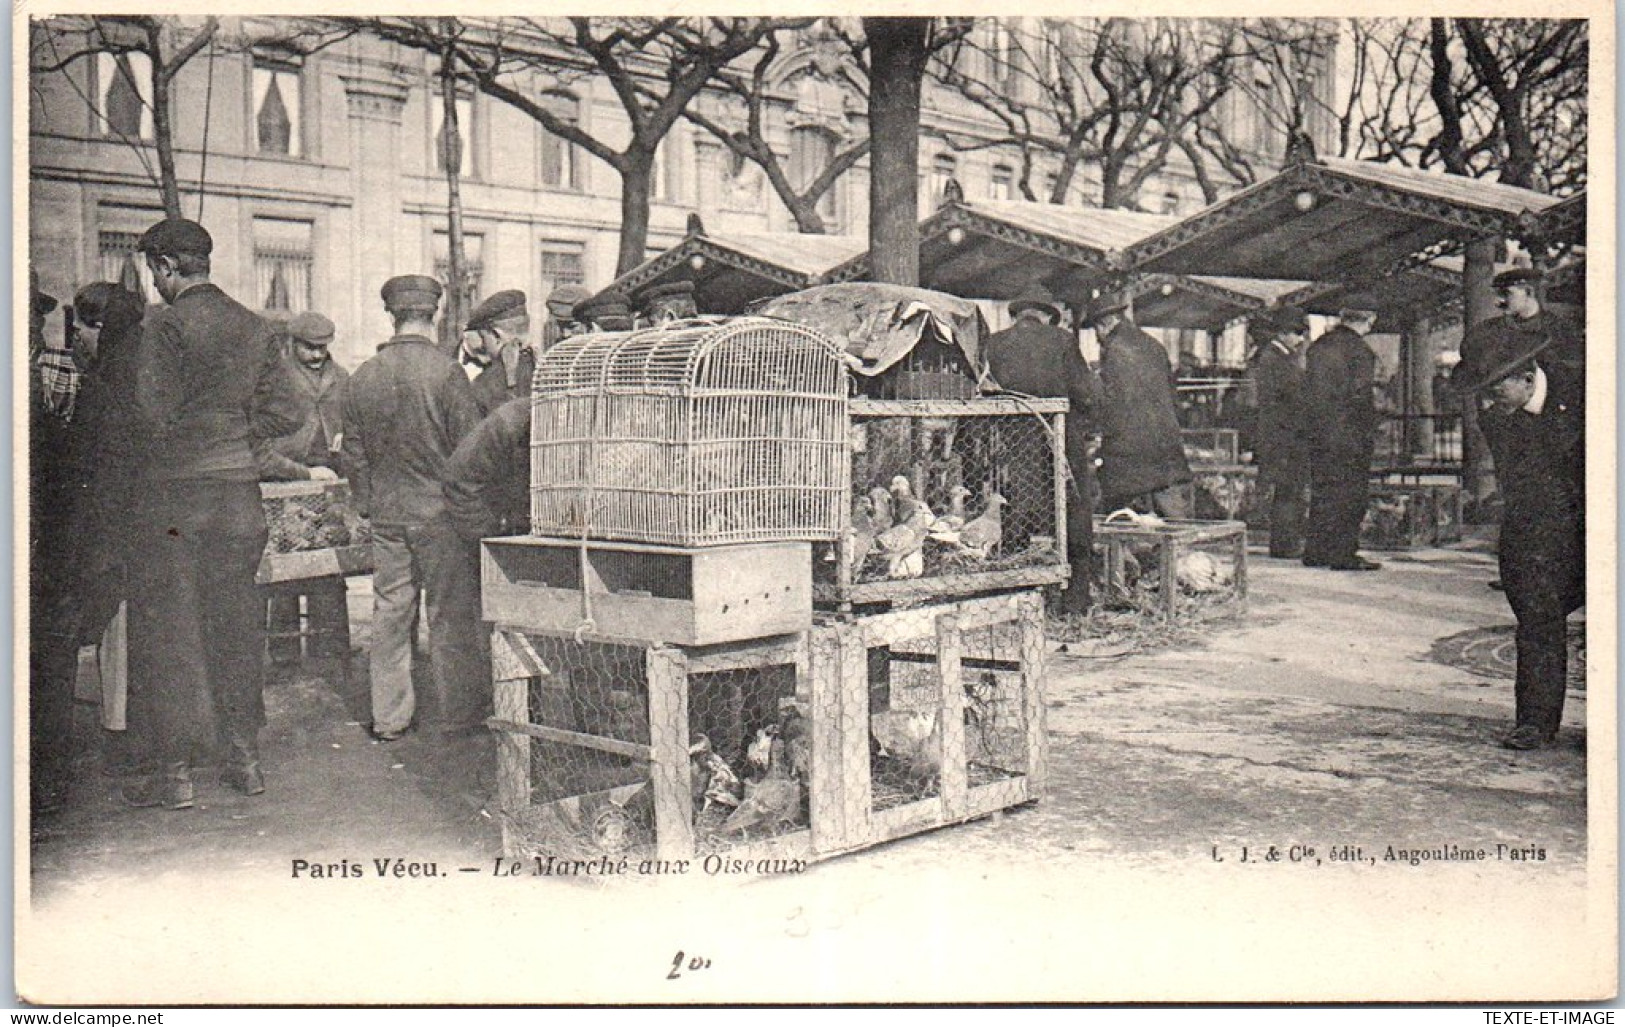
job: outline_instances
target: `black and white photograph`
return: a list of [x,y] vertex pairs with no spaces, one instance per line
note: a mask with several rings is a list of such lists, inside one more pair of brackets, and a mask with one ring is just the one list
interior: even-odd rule
[[39,1007],[1118,1003],[1603,1002],[1618,992],[1613,8],[1597,3],[1008,9],[576,13],[517,8],[165,13],[22,2],[13,11],[13,226],[13,354],[14,1002]]

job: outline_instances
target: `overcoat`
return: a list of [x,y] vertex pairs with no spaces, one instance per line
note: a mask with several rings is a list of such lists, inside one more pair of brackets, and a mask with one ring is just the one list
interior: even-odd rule
[[1102,495],[1115,498],[1138,496],[1190,481],[1192,477],[1184,450],[1177,413],[1175,374],[1163,346],[1131,323],[1124,320],[1101,340],[1100,379],[1103,387],[1101,464],[1099,476]]
[[490,537],[520,534],[528,530],[530,467],[531,409],[529,396],[509,400],[478,424],[456,447],[447,465],[444,490],[450,521],[461,537],[471,542]]
[[1307,433],[1313,461],[1355,467],[1360,475],[1366,474],[1372,455],[1377,424],[1373,385],[1376,368],[1376,355],[1357,332],[1338,324],[1310,344],[1306,356]]
[[1069,399],[1070,409],[1066,419],[1066,448],[1069,467],[1083,495],[1087,496],[1094,476],[1086,442],[1090,432],[1096,430],[1102,390],[1100,380],[1085,360],[1072,333],[1060,327],[1023,320],[987,338],[986,349],[990,375],[1001,388],[1036,397]]
[[1254,446],[1261,484],[1302,487],[1309,479],[1308,409],[1306,402],[1306,373],[1295,357],[1274,340],[1260,347],[1253,371],[1257,398]]

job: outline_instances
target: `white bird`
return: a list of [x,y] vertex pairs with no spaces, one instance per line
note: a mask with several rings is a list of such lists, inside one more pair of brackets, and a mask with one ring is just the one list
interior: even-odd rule
[[972,495],[971,490],[960,484],[952,489],[950,495],[950,512],[934,521],[931,530],[931,537],[938,541],[952,544],[959,542],[959,532],[965,524],[965,500]]
[[771,760],[772,745],[777,732],[777,725],[769,725],[759,729],[754,740],[747,748],[747,762],[755,770],[765,772]]

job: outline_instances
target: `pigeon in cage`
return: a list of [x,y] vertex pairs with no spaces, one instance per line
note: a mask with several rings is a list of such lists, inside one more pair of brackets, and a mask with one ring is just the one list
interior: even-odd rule
[[754,739],[747,747],[746,758],[748,766],[758,777],[766,773],[771,757],[772,745],[778,731],[777,725],[769,725],[758,729]]
[[919,578],[924,572],[923,547],[935,517],[926,505],[915,501],[909,517],[881,533],[876,540],[877,552],[887,559],[887,575],[891,578]]
[[971,490],[962,485],[957,485],[950,492],[950,504],[949,513],[937,518],[931,528],[931,537],[938,541],[950,543],[959,542],[959,533],[966,524],[965,502],[972,494]]
[[976,518],[965,525],[951,540],[957,554],[980,560],[987,560],[1000,544],[1003,532],[1002,509],[1009,502],[1001,495],[994,493],[989,499],[986,509]]
[[690,777],[692,803],[698,813],[706,813],[714,806],[733,808],[738,806],[742,793],[742,785],[737,776],[722,757],[713,750],[708,736],[701,734],[689,750],[691,761]]
[[860,497],[853,515],[851,538],[851,559],[854,572],[863,565],[873,548],[875,540],[879,533],[889,527],[891,514],[889,499],[884,490],[876,489],[881,495],[877,498],[873,493]]
[[784,709],[777,736],[783,740],[789,764],[789,773],[805,784],[810,781],[811,756],[810,741],[810,725],[799,704],[792,703]]
[[1199,551],[1189,551],[1181,554],[1176,560],[1176,578],[1179,586],[1189,593],[1202,594],[1222,591],[1233,584],[1234,574],[1232,567],[1208,553]]
[[940,779],[942,754],[941,749],[940,717],[933,711],[888,711],[870,716],[872,754],[885,761],[887,769],[906,780],[915,791],[927,792]]
[[747,832],[751,828],[760,826],[769,828],[783,824],[793,824],[801,813],[802,785],[790,773],[789,760],[784,740],[772,738],[766,776],[757,782],[746,782],[744,796],[738,807],[720,827],[723,832]]

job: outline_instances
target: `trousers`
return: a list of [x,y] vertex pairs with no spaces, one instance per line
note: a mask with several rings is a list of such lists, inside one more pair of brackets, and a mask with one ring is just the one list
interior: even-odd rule
[[129,618],[130,695],[128,713],[132,757],[145,766],[189,761],[233,738],[253,740],[264,723],[263,685],[264,607],[253,580],[268,537],[256,481],[202,481],[150,482],[135,504],[131,542]]
[[1330,564],[1350,563],[1357,557],[1360,531],[1369,499],[1369,458],[1354,460],[1321,457],[1318,453],[1311,460],[1311,491],[1304,552],[1304,560]]
[[419,525],[373,525],[374,591],[373,639],[369,660],[374,730],[400,732],[412,722],[418,705],[412,679],[412,634],[421,590],[428,628],[435,722],[444,730],[457,730],[482,724],[490,704],[489,676],[479,612],[478,546],[459,537],[446,520]]

